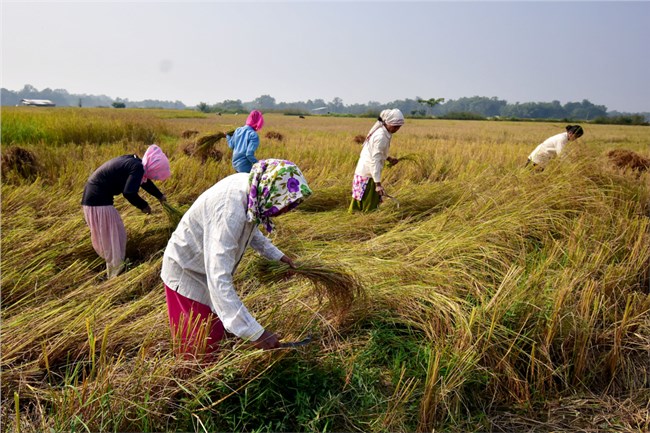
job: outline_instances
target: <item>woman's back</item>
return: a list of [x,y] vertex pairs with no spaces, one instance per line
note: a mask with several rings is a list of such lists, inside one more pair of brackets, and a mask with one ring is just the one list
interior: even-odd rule
[[253,164],[257,162],[257,158],[255,156],[255,152],[259,145],[259,137],[256,131],[250,126],[246,125],[236,129],[232,137],[227,137],[229,147],[233,150],[232,164],[237,172],[250,172]]

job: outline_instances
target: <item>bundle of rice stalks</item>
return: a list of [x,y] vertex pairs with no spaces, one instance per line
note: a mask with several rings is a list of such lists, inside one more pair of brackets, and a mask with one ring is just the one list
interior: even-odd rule
[[268,139],[274,139],[279,141],[283,141],[283,136],[281,133],[273,131],[270,131],[266,133],[265,137]]
[[364,296],[364,290],[354,273],[339,265],[333,266],[315,261],[303,261],[295,269],[282,262],[275,261],[260,260],[254,272],[260,282],[268,284],[286,280],[295,277],[304,278],[310,281],[319,300],[326,296],[333,310],[341,319],[351,308],[354,300]]
[[14,146],[7,149],[2,155],[1,160],[3,177],[8,170],[12,170],[24,179],[33,180],[38,176],[40,166],[34,153],[24,148]]
[[182,132],[181,137],[186,139],[189,138],[190,138],[198,134],[200,132],[196,130],[186,130]]
[[[396,158],[397,162],[406,161],[411,161],[418,162],[418,158],[416,154],[409,154]],[[388,167],[391,167],[395,165],[395,163],[388,161],[387,163]]]
[[200,159],[202,163],[205,163],[210,157],[216,161],[221,161],[223,158],[223,152],[220,150],[213,147],[213,148],[201,151],[197,149],[196,143],[192,142],[184,142],[179,147],[180,149],[185,155],[195,157]]
[[613,164],[619,168],[635,170],[639,173],[650,169],[650,159],[644,157],[632,151],[623,149],[616,149],[609,152],[608,156]]
[[196,142],[186,143],[181,146],[181,150],[187,155],[200,158],[203,163],[205,163],[209,157],[219,162],[223,157],[223,152],[216,148],[216,144],[220,142],[227,135],[219,131],[219,133],[209,135],[200,137]]
[[362,135],[356,135],[353,139],[354,142],[358,144],[361,144],[365,142],[366,136]]
[[219,132],[214,134],[203,136],[198,139],[196,143],[198,149],[204,148],[211,147],[222,139],[227,135],[222,132]]
[[162,205],[164,211],[168,218],[170,223],[170,227],[172,231],[176,228],[181,219],[184,214],[184,212],[174,207],[165,201]]

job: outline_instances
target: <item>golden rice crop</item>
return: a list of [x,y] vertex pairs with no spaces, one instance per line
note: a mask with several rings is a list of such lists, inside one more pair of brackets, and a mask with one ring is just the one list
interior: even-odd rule
[[257,267],[256,276],[262,282],[268,284],[290,279],[294,277],[304,278],[311,282],[318,297],[327,299],[334,310],[338,315],[344,315],[351,307],[355,299],[363,298],[364,290],[357,277],[349,270],[344,268],[339,264],[328,264],[316,261],[302,261],[294,269],[284,262],[260,260]]
[[[241,115],[199,116],[144,110],[54,110],[26,112],[3,107],[3,145],[11,140],[32,153],[41,164],[38,177],[2,183],[2,300],[0,337],[2,374],[0,424],[16,431],[71,431],[254,430],[265,424],[277,430],[444,431],[613,429],[624,432],[647,431],[650,421],[647,408],[650,335],[648,272],[650,261],[650,177],[613,168],[607,153],[620,147],[648,158],[648,127],[613,125],[584,125],[587,133],[539,174],[523,168],[528,154],[539,141],[563,129],[563,124],[544,122],[500,122],[409,119],[391,142],[391,157],[414,157],[383,171],[383,184],[401,205],[388,202],[373,214],[348,213],[352,175],[361,149],[350,138],[372,126],[373,119],[311,116],[308,123],[294,116],[265,115],[267,122],[284,135],[284,141],[263,140],[255,156],[290,159],[299,165],[315,194],[297,209],[277,218],[271,241],[300,265],[295,270],[282,263],[261,261],[253,252],[246,252],[234,276],[238,295],[261,325],[290,341],[313,334],[313,342],[298,351],[261,352],[240,339],[229,338],[216,362],[204,366],[173,357],[160,266],[170,227],[202,192],[233,172],[230,161],[192,159],[180,149],[182,131],[232,130],[242,122]],[[100,280],[105,265],[93,250],[80,204],[84,183],[95,168],[113,156],[141,152],[147,145],[136,131],[155,131],[172,164],[172,178],[158,185],[171,202],[147,216],[118,196],[114,201],[127,229],[128,271],[111,281]],[[340,312],[346,312],[345,327],[330,320]],[[66,127],[66,136],[55,137],[58,124]]]

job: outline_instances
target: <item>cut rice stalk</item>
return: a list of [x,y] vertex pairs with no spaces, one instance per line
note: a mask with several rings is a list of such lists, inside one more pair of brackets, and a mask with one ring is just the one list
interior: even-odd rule
[[172,230],[175,229],[184,214],[184,212],[174,207],[165,201],[162,204],[163,209],[169,220]]
[[200,137],[196,142],[197,146],[199,149],[211,147],[222,139],[227,135],[222,132],[217,133]]
[[355,299],[364,296],[364,289],[354,274],[340,265],[332,265],[314,261],[303,261],[296,268],[292,268],[284,262],[276,261],[260,260],[256,270],[257,278],[264,283],[273,283],[289,279],[295,276],[308,279],[312,284],[319,299],[326,297],[336,314],[342,315],[349,311]]

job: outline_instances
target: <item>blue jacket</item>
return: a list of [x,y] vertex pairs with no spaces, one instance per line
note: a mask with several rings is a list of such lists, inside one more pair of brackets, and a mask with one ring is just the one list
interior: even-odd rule
[[258,161],[255,156],[255,152],[259,145],[259,137],[256,131],[250,126],[246,125],[236,129],[232,137],[227,135],[228,146],[233,150],[232,165],[237,172],[250,172],[253,164],[254,164]]

